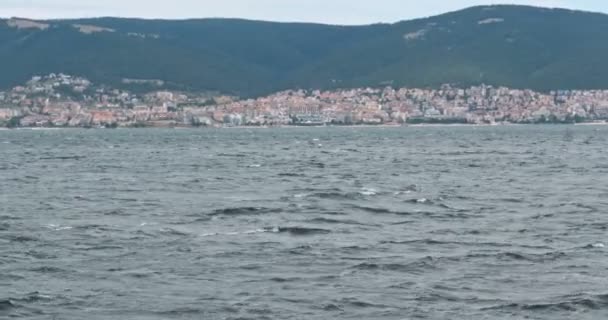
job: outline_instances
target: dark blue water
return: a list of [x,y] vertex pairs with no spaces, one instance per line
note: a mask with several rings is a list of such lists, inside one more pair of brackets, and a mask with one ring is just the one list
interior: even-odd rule
[[330,128],[191,130],[113,130],[0,131],[0,318],[28,319],[605,319],[608,315],[608,214],[608,127],[540,126],[512,126],[504,127]]

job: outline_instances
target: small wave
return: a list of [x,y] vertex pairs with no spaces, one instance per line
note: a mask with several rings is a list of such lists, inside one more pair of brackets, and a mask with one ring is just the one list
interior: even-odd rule
[[384,244],[412,244],[433,245],[438,245],[457,244],[463,244],[465,243],[457,242],[451,242],[441,241],[430,239],[414,239],[416,240],[395,241],[382,241],[379,243]]
[[352,268],[357,270],[370,271],[379,270],[383,271],[404,272],[412,272],[427,271],[434,268],[436,262],[434,258],[430,257],[426,257],[412,262],[406,263],[384,263],[386,264],[371,263],[367,262],[356,265]]
[[282,283],[291,282],[295,282],[303,279],[301,278],[295,277],[289,278],[275,277],[270,279],[268,279],[272,282]]
[[390,224],[395,226],[402,225],[406,225],[414,223],[414,221],[409,220],[407,221],[402,221],[390,223]]
[[44,267],[39,267],[31,269],[29,270],[36,273],[42,273],[46,274],[51,273],[59,273],[66,272],[66,270],[60,268],[47,266],[42,266]]
[[588,310],[600,310],[608,307],[608,294],[604,294],[600,295],[596,295],[592,296],[588,295],[583,295],[564,297],[562,301],[552,302],[530,303],[514,303],[496,306],[484,309],[485,310],[518,310],[543,312],[552,311],[565,311],[574,312]]
[[335,304],[329,303],[331,304],[325,304],[321,306],[321,309],[325,311],[343,311],[344,309],[339,306]]
[[502,253],[498,255],[499,260],[500,259],[515,260],[519,260],[533,262],[539,262],[552,261],[562,258],[567,255],[562,252],[552,252],[544,254],[528,254],[509,252],[505,252],[507,253]]
[[32,292],[20,298],[9,298],[9,300],[13,303],[17,302],[18,303],[33,303],[43,301],[50,301],[54,299],[52,296],[41,294],[42,293],[35,291],[37,292]]
[[85,156],[51,156],[49,157],[41,157],[40,160],[79,160],[84,159],[87,157]]
[[283,210],[279,209],[270,208],[256,207],[239,207],[237,208],[233,208],[219,209],[215,210],[208,214],[208,216],[229,216],[250,215],[256,215],[272,213],[279,213]]
[[316,228],[296,227],[266,227],[266,228],[244,231],[217,233],[207,233],[202,235],[203,237],[218,236],[231,236],[252,234],[263,233],[286,233],[297,236],[303,236],[321,234],[328,234],[332,232],[329,230]]
[[378,194],[374,191],[360,191],[359,194],[366,196],[373,196]]
[[110,198],[110,200],[122,202],[128,202],[132,203],[139,202],[139,199],[133,198],[125,198],[113,197],[115,198]]
[[[478,242],[456,241],[443,241],[431,239],[413,239],[415,240],[393,241],[381,241],[380,244],[388,244],[405,245],[409,244],[430,245],[440,245],[463,246],[478,247],[485,246],[489,247],[506,248],[513,248],[538,249],[551,250],[552,248],[548,246],[538,246],[532,245],[516,244],[493,242]],[[466,257],[477,257],[477,255],[473,254]],[[482,255],[486,257],[491,255]]]
[[435,202],[431,200],[426,198],[416,198],[414,199],[410,199],[405,202],[407,202],[417,204],[422,204],[433,205],[434,203]]
[[355,200],[360,198],[363,194],[361,193],[353,193],[333,192],[319,192],[311,194],[310,193],[309,197],[319,198],[321,199],[342,200]]
[[30,250],[24,253],[28,256],[34,257],[33,258],[42,260],[55,259],[57,258],[57,256],[53,254],[46,252],[40,251]]
[[353,307],[362,308],[381,308],[383,309],[388,307],[387,305],[374,303],[360,300],[359,299],[351,298],[346,298],[339,301],[339,305],[348,305]]
[[376,207],[357,206],[353,206],[354,209],[356,209],[372,213],[392,214],[393,214],[397,213],[393,211],[388,209]]
[[78,195],[74,196],[74,199],[77,200],[91,202],[95,202],[95,200],[88,198],[84,196]]
[[23,218],[12,216],[4,215],[0,215],[0,220],[19,220]]
[[313,235],[322,234],[328,234],[332,232],[330,230],[314,228],[296,227],[279,227],[278,230],[279,233],[288,233],[292,235],[301,236]]
[[578,209],[583,209],[589,211],[585,213],[593,213],[601,211],[597,208],[593,206],[581,203],[575,202],[572,202],[568,203],[560,204],[559,207],[563,207],[572,206]]
[[364,246],[353,245],[349,246],[342,247],[336,248],[341,252],[347,252],[351,253],[371,250],[372,248],[368,246]]
[[18,235],[20,236],[14,235],[9,235],[6,239],[12,242],[36,242],[40,240],[38,239],[30,236],[22,235]]
[[603,243],[593,243],[595,244],[590,244],[584,247],[587,249],[596,249],[605,248],[605,244]]
[[403,264],[386,264],[366,263],[362,263],[353,267],[354,269],[363,270],[379,270],[400,271],[408,271],[407,269],[407,265]]
[[96,246],[91,246],[82,248],[78,248],[81,250],[88,251],[97,251],[116,250],[123,250],[124,248],[125,247],[114,245],[94,245]]
[[496,302],[496,300],[488,300],[471,297],[457,295],[440,292],[435,292],[423,295],[416,298],[416,301],[432,303],[438,303],[439,301],[458,302],[476,303],[483,302]]
[[418,205],[432,206],[440,208],[447,209],[453,212],[466,212],[469,210],[463,209],[459,209],[451,206],[443,202],[446,200],[443,198],[434,199],[422,198],[414,198],[416,199],[412,199],[406,200],[406,202]]
[[292,173],[281,173],[277,175],[280,177],[304,177],[305,175],[306,174]]
[[115,210],[111,210],[103,212],[103,215],[108,216],[124,216],[128,215],[124,210],[120,209],[113,209]]
[[306,167],[315,167],[320,169],[324,169],[326,166],[325,164],[319,161],[311,160],[313,161],[308,162]]
[[402,195],[407,195],[416,192],[420,191],[416,185],[412,185],[402,189],[404,190],[394,192],[393,195],[397,196]]
[[468,254],[463,258],[470,259],[474,259],[481,258],[485,259],[489,258],[493,258],[504,261],[521,261],[535,263],[541,263],[549,261],[553,261],[567,257],[566,253],[557,251],[559,252],[551,252],[539,254],[522,253],[514,252],[487,253],[476,253]]
[[[77,230],[91,230],[107,232],[112,231],[119,231],[121,230],[113,226],[97,224],[83,224],[85,225],[80,225],[74,226],[73,228]],[[68,230],[72,228],[72,227],[63,227],[65,228],[62,230]]]
[[316,218],[308,220],[307,222],[311,223],[326,224],[338,224],[357,225],[365,225],[365,224],[352,220],[343,220],[326,218],[320,217],[321,218]]
[[363,188],[360,192],[359,190],[359,194],[366,196],[374,196],[378,194],[378,190],[377,190],[373,188]]
[[0,300],[0,311],[6,311],[15,307],[15,306],[12,301],[8,299],[3,299],[5,300]]
[[162,234],[168,235],[181,236],[186,236],[190,235],[186,232],[185,232],[170,228],[163,228],[159,230]]
[[47,228],[55,231],[59,231],[70,230],[74,228],[70,226],[63,226],[52,224],[50,224],[45,227]]
[[123,273],[126,276],[134,278],[139,279],[149,278],[153,276],[158,273],[156,273],[151,271],[130,271]]
[[313,248],[312,246],[308,245],[299,245],[301,246],[294,247],[287,250],[286,251],[287,253],[297,255],[306,255],[310,254],[310,253]]
[[504,198],[500,199],[497,199],[500,201],[510,203],[523,203],[524,201],[523,199],[513,198]]
[[230,157],[243,158],[247,156],[246,154],[230,154],[224,153],[220,153],[216,156],[221,157]]
[[249,235],[260,233],[269,233],[278,232],[278,228],[266,228],[264,229],[259,229],[251,230],[240,232],[234,232],[214,233],[206,233],[201,235],[202,237],[223,236]]
[[162,318],[189,318],[194,316],[203,318],[205,318],[201,316],[204,315],[208,312],[204,309],[192,308],[180,308],[176,309],[156,312],[154,313]]

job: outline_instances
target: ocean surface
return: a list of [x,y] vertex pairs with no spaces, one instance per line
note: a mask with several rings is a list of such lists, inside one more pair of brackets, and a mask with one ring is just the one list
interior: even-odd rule
[[37,130],[0,131],[0,319],[458,319],[608,319],[608,144],[608,126],[507,126],[497,127],[312,128],[242,129],[199,129]]

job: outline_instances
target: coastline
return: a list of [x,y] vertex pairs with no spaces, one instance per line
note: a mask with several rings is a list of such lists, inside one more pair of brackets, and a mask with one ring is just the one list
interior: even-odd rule
[[608,122],[606,121],[602,121],[604,122],[596,122],[578,123],[573,124],[576,126],[603,126],[608,125]]
[[115,128],[93,127],[20,127],[14,128],[0,127],[0,131],[18,131],[22,130],[29,131],[48,131],[71,130],[112,130],[135,129],[174,129],[178,130],[191,129],[199,129],[203,130],[210,129],[285,129],[296,129],[313,128],[317,129],[324,128],[347,128],[351,129],[364,128],[403,128],[454,127],[496,127],[519,126],[545,126],[549,125],[554,126],[608,126],[608,120],[601,122],[564,123],[505,123],[483,124],[465,124],[461,123],[445,124],[430,123],[428,124],[384,124],[374,125],[370,124],[356,125],[330,125],[308,126],[281,125],[273,126],[181,126],[155,126],[133,127],[119,127]]

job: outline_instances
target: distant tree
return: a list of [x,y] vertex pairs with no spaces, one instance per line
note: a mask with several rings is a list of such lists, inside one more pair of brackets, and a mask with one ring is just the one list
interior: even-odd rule
[[18,117],[13,117],[9,119],[6,125],[9,128],[13,128],[20,127],[21,125],[21,119],[24,117],[16,116]]
[[206,99],[202,104],[202,106],[211,106],[216,105],[216,103],[214,99]]
[[352,115],[349,114],[344,117],[344,124],[348,125],[352,125],[353,123],[353,119]]
[[134,123],[131,126],[131,127],[136,128],[143,128],[148,127],[148,123],[147,125],[146,123],[142,121],[138,121]]

